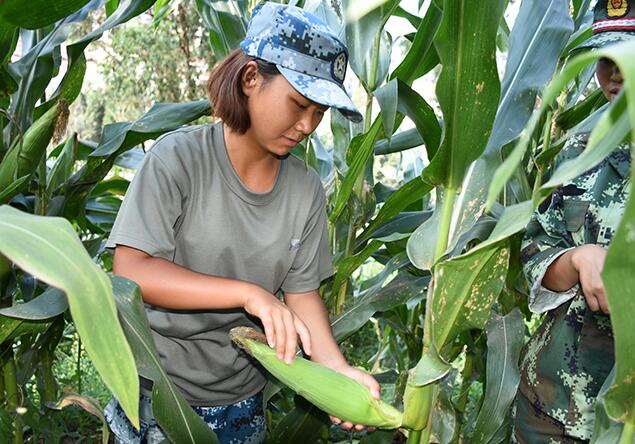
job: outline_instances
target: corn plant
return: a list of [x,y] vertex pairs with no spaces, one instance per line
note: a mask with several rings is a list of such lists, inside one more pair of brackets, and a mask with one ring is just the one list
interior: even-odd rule
[[[379,404],[361,386],[299,359],[290,367],[279,365],[264,346],[236,337],[274,376],[264,398],[284,415],[269,413],[270,442],[324,442],[329,426],[321,410],[358,422],[369,422],[388,429],[400,428],[411,443],[508,442],[510,430],[509,410],[519,381],[518,362],[528,314],[519,262],[519,239],[534,207],[562,182],[590,168],[628,136],[635,114],[633,47],[626,45],[571,59],[568,52],[588,35],[589,0],[523,0],[511,31],[504,16],[508,1],[446,0],[420,1],[417,15],[405,11],[397,0],[367,2],[308,0],[291,2],[318,14],[348,42],[351,67],[365,96],[365,123],[356,126],[331,113],[332,146],[316,136],[295,152],[319,173],[327,190],[330,232],[337,272],[321,289],[332,317],[332,330],[338,342],[353,340],[374,325],[377,337],[376,353],[367,365],[393,393]],[[109,18],[97,29],[75,42],[66,42],[71,27],[103,4],[99,1],[76,0],[26,11],[16,0],[0,4],[0,127],[0,203],[10,204],[0,208],[0,355],[4,414],[0,415],[0,431],[17,443],[33,421],[16,413],[26,406],[40,415],[60,396],[51,372],[52,354],[66,325],[73,323],[101,376],[135,422],[136,373],[154,381],[153,402],[157,419],[172,442],[214,442],[214,436],[192,412],[167,377],[154,350],[138,287],[126,279],[106,276],[94,263],[106,264],[101,247],[128,182],[120,177],[106,178],[114,165],[124,163],[123,155],[144,142],[210,112],[205,101],[177,104],[157,104],[136,120],[104,126],[100,143],[89,143],[74,135],[58,140],[69,107],[81,91],[85,69],[84,49],[102,34],[153,7],[155,27],[176,4],[176,0],[109,0],[104,4]],[[634,345],[628,322],[632,314],[632,201],[607,259],[604,275],[612,313],[617,367],[600,398],[594,442],[621,435],[622,443],[631,442],[635,426],[632,350]],[[196,0],[195,7],[208,28],[210,43],[217,59],[224,56],[242,40],[254,1]],[[375,180],[372,169],[381,156],[423,146],[428,160],[422,172],[404,171],[405,182],[394,190]],[[593,61],[601,56],[616,60],[625,78],[624,93],[608,107],[599,92],[589,92]],[[566,137],[595,128],[587,152],[573,163],[545,178]],[[389,69],[394,43],[385,26],[393,15],[408,20],[417,31],[406,36],[409,47],[393,71]],[[26,363],[37,360],[41,405],[34,405],[20,395],[33,375]],[[425,101],[412,85],[424,75],[434,78],[439,109]],[[68,62],[59,88],[47,98],[46,87],[61,67],[59,54],[65,46]],[[368,279],[353,279],[354,273],[372,257],[383,269]],[[367,437],[375,442],[391,442],[397,431],[386,430]],[[285,395],[277,379],[319,407]],[[117,357],[100,342],[105,336],[119,342]],[[107,326],[111,331],[86,329],[87,322]],[[19,34],[23,53],[12,61]],[[506,56],[502,78],[496,64]]]

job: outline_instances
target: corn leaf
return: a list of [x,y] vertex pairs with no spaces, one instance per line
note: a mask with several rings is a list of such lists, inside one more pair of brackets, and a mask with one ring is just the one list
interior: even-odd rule
[[363,174],[364,168],[371,157],[374,151],[375,142],[379,136],[382,125],[381,119],[377,117],[367,133],[356,136],[351,142],[349,149],[354,155],[345,176],[334,202],[334,207],[329,217],[330,222],[333,223],[337,220],[345,206],[353,190],[353,187],[357,180],[360,174]]
[[[518,142],[509,156],[497,169],[490,185],[486,208],[491,208],[507,182],[519,165],[529,145],[530,139],[545,112],[546,112],[565,86],[575,78],[586,66],[602,57],[608,58],[614,61],[620,69],[624,80],[623,92],[628,108],[628,122],[631,128],[635,127],[635,71],[635,60],[632,56],[635,50],[635,42],[626,42],[610,46],[577,56],[568,63],[560,74],[553,79],[546,88],[543,94],[541,106],[535,110],[527,126],[522,132]],[[596,127],[595,131],[602,132],[607,130],[606,126],[600,128]],[[621,106],[618,100],[610,105],[615,108]],[[585,170],[579,170],[577,176]]]
[[21,212],[9,206],[1,206],[0,211],[0,252],[24,270],[53,286],[62,289],[66,294],[76,328],[90,357],[104,382],[118,399],[133,424],[138,425],[139,382],[136,373],[133,356],[117,319],[111,284],[107,276],[89,257],[69,222],[59,218],[35,216]]
[[27,8],[25,8],[24,2],[20,0],[3,0],[0,4],[0,18],[14,25],[22,28],[33,29],[42,28],[55,22],[69,15],[84,6],[90,0],[57,0],[53,2],[46,0],[30,0]]
[[[633,273],[635,261],[635,202],[631,193],[623,218],[609,248],[602,275],[607,295],[611,317],[611,322],[613,329],[615,353],[617,370],[615,376],[615,382],[606,394],[605,403],[607,413],[614,419],[620,422],[628,421],[635,426],[635,358],[633,354],[635,347],[635,335],[633,335],[633,313],[635,313],[635,277]],[[635,173],[631,177],[631,185]]]
[[10,307],[0,309],[0,315],[16,319],[38,321],[50,319],[66,311],[68,307],[68,303],[64,292],[55,287],[50,287],[42,293],[42,294],[28,302]]
[[522,346],[524,342],[524,323],[520,310],[516,309],[503,317],[493,314],[486,326],[487,342],[487,364],[486,387],[482,405],[477,417],[472,438],[475,442],[489,443],[501,425],[505,423],[508,416],[510,406],[515,396],[520,378],[518,363]]
[[523,0],[510,37],[510,44],[507,61],[501,87],[501,95],[491,134],[484,153],[474,164],[466,176],[457,204],[459,208],[455,236],[457,238],[474,224],[484,209],[489,186],[495,172],[501,163],[503,147],[517,138],[527,123],[533,110],[537,94],[553,75],[558,64],[562,51],[573,28],[573,24],[569,15],[569,0]]
[[170,380],[161,365],[160,359],[156,351],[138,287],[135,283],[119,276],[111,276],[115,300],[123,330],[130,345],[140,375],[154,382],[152,394],[152,400],[153,412],[159,424],[171,441],[178,443],[218,443],[216,436],[213,432],[193,410]]
[[423,174],[424,180],[454,190],[459,188],[468,167],[484,150],[492,128],[500,92],[500,86],[495,59],[497,33],[506,2],[502,0],[491,1],[486,3],[475,0],[444,0],[442,23],[434,38],[434,43],[438,51],[443,67],[437,85],[436,91],[443,114],[445,130],[441,146]]

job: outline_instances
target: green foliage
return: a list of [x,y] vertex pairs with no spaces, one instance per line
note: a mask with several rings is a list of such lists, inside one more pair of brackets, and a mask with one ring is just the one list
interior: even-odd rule
[[[588,36],[588,0],[523,0],[511,32],[503,15],[507,1],[436,0],[413,14],[400,8],[397,1],[372,2],[310,0],[297,2],[325,19],[347,39],[352,70],[357,76],[367,119],[364,125],[353,125],[332,112],[330,135],[299,148],[299,153],[327,184],[330,231],[338,272],[321,289],[331,311],[333,330],[352,362],[373,371],[384,385],[385,399],[414,416],[410,442],[506,442],[509,434],[508,410],[517,384],[517,359],[524,331],[517,305],[526,314],[517,240],[536,204],[562,182],[590,168],[627,137],[635,122],[632,46],[616,47],[566,61],[569,49]],[[110,285],[98,268],[110,270],[112,258],[102,247],[145,143],[166,132],[207,116],[211,110],[203,98],[206,72],[242,40],[254,1],[236,0],[109,0],[102,7],[99,1],[66,0],[28,10],[11,0],[0,4],[0,201],[48,220],[39,237],[54,240],[60,216],[66,218],[63,247],[84,264],[76,274],[60,268],[64,254],[49,257],[39,243],[27,258],[27,243],[16,246],[18,235],[2,236],[1,249],[13,244],[9,260],[0,254],[0,394],[0,436],[12,436],[15,443],[38,436],[54,443],[65,437],[97,437],[102,423],[72,406],[55,413],[47,407],[61,399],[90,410],[92,394],[103,405],[114,388],[120,375],[136,376],[128,355],[126,373],[111,368],[94,354],[102,337],[86,328],[86,319],[115,315],[112,299],[77,298],[78,288]],[[612,312],[618,366],[598,405],[597,442],[615,442],[620,432],[627,441],[635,426],[629,321],[635,310],[628,298],[631,261],[632,201],[609,254],[604,275]],[[168,380],[153,349],[137,288],[122,279],[113,279],[120,321],[139,373],[155,381],[154,400],[158,420],[174,441],[210,441],[210,434]],[[272,384],[268,422],[271,442],[335,442],[350,437],[331,428],[320,410]],[[625,78],[625,93],[609,105],[589,87],[590,63],[602,55],[616,60]],[[542,180],[562,145],[564,131],[578,132],[595,128],[585,153]],[[442,115],[414,90],[423,75],[435,85]],[[394,16],[405,18],[417,30],[402,40],[390,35],[385,25]],[[403,161],[413,147],[422,147],[431,161],[421,172]],[[102,84],[86,84],[87,63],[98,57]],[[390,178],[372,172],[377,164],[392,162],[403,171]],[[70,108],[68,137],[53,141],[53,128],[63,135],[65,102]],[[363,435],[361,442],[391,442],[395,433]],[[498,53],[507,60],[501,81],[494,62]],[[19,223],[21,232],[25,239],[37,233],[30,223]],[[81,397],[59,391],[62,385],[74,386]],[[16,215],[3,207],[0,226]],[[64,275],[67,295],[43,281],[59,286]],[[82,344],[95,364],[81,356]],[[16,407],[27,407],[26,415],[15,415]],[[131,385],[128,411],[136,391]],[[22,54],[14,54],[19,39]]]

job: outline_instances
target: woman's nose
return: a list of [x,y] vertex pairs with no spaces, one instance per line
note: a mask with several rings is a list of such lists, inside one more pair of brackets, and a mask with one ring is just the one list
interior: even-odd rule
[[313,128],[311,115],[308,113],[304,113],[300,119],[296,124],[295,129],[300,132],[305,136],[311,134],[314,128]]

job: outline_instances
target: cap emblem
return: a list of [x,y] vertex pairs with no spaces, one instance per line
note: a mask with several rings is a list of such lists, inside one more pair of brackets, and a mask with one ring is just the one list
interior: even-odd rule
[[343,82],[345,77],[346,67],[347,61],[346,54],[342,51],[336,58],[333,63],[333,75],[341,82]]
[[628,8],[628,0],[607,0],[607,17],[621,17],[627,14]]

